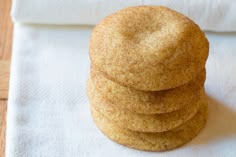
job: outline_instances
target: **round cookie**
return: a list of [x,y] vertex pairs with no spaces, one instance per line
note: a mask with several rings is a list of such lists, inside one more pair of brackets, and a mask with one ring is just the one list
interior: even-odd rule
[[176,111],[168,113],[160,114],[140,114],[128,111],[129,110],[122,110],[117,107],[113,107],[116,105],[113,105],[104,99],[102,95],[97,92],[93,86],[91,81],[89,81],[88,84],[88,88],[87,90],[90,101],[91,106],[92,106],[99,111],[104,115],[104,117],[108,118],[115,123],[120,126],[134,131],[145,132],[162,132],[170,130],[178,126],[192,118],[197,112],[199,108],[199,106],[203,103],[204,99],[204,90],[202,89],[201,93],[201,97],[198,101],[194,102],[191,103],[191,105],[187,105],[184,107]]
[[204,68],[206,60],[208,56],[209,44],[204,34],[195,23],[185,16],[173,10],[160,6],[141,6],[137,7],[130,7],[119,11],[108,16],[95,27],[91,35],[89,51],[91,62],[104,76],[113,81],[125,86],[140,90],[149,91],[155,91],[173,88],[189,82],[191,80]]
[[116,124],[111,122],[110,120],[105,118],[100,112],[93,108],[91,108],[91,110],[94,121],[99,129],[109,138],[114,141],[120,144],[133,148],[141,150],[150,151],[166,151],[180,146],[185,144],[193,139],[201,130],[204,126],[206,122],[207,118],[207,102],[205,102],[205,104],[201,106],[201,107],[198,113],[191,119],[182,125],[170,131],[158,133],[147,133],[131,131],[130,130],[118,127]]
[[90,76],[96,89],[105,99],[109,100],[110,104],[120,109],[130,110],[130,111],[143,114],[147,114],[164,113],[171,112],[192,104],[192,102],[196,102],[200,97],[200,91],[204,84],[206,76],[205,68],[197,75],[198,76],[186,84],[172,89],[160,91],[144,91],[136,90],[131,88],[125,87],[106,78],[98,71],[92,66]]

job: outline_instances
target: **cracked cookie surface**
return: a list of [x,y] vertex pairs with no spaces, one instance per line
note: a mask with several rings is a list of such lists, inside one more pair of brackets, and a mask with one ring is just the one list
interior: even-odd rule
[[165,7],[157,6],[140,6],[136,7],[130,7],[119,11],[108,16],[95,27],[91,35],[89,52],[90,54],[91,63],[96,66],[103,75],[113,81],[132,88],[147,91],[156,91],[173,88],[184,84],[195,78],[197,74],[204,68],[207,57],[208,57],[209,45],[204,33],[192,20],[181,14]]

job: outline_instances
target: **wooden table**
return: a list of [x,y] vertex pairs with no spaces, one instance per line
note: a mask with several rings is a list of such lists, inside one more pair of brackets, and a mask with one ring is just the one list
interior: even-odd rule
[[6,120],[7,102],[8,94],[9,74],[10,61],[11,57],[12,34],[12,23],[10,17],[11,0],[0,0],[0,157],[4,157],[5,151],[5,140]]

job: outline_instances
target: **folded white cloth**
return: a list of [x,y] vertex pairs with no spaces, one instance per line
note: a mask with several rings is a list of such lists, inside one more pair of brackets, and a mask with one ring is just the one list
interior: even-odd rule
[[88,45],[91,28],[78,26],[64,27],[28,25],[20,25],[16,24],[14,32],[13,54],[12,61],[9,99],[7,119],[6,157],[127,157],[181,157],[185,156],[198,157],[236,157],[236,151],[236,72],[236,33],[232,34],[220,34],[208,33],[207,35],[210,41],[210,55],[206,66],[207,70],[206,91],[208,95],[209,103],[209,119],[205,128],[193,141],[182,147],[168,152],[160,153],[145,152],[132,149],[122,146],[111,141],[98,130],[93,122],[90,114],[88,101],[86,96],[85,87],[89,71],[89,66]]
[[178,11],[186,15],[195,21],[201,28],[205,30],[218,31],[236,31],[236,1],[232,0],[179,0],[177,1],[169,0],[112,0],[114,1],[108,0],[13,0],[12,12],[11,14],[15,22],[27,23],[50,24],[78,24],[93,25],[97,23],[102,19],[109,14],[125,7],[131,6],[144,5],[163,5]]

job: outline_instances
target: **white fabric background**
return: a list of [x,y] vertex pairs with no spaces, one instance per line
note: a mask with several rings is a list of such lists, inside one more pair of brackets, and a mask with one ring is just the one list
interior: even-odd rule
[[174,150],[162,153],[153,153],[140,151],[128,148],[117,144],[111,141],[102,134],[96,127],[92,120],[90,115],[88,102],[85,91],[85,85],[89,70],[88,44],[91,27],[81,27],[77,26],[69,27],[62,27],[27,25],[16,24],[14,32],[13,54],[11,70],[10,88],[7,121],[6,153],[6,157],[96,157],[181,157],[185,156],[200,157],[235,157],[236,155],[236,45],[236,33],[217,33],[206,33],[210,42],[210,55],[207,64],[207,72],[206,89],[209,101],[209,120],[204,130],[191,142],[184,146]]
[[13,0],[12,15],[14,22],[26,23],[55,24],[96,24],[102,19],[106,16],[116,11],[129,6],[142,5],[162,5],[176,10],[184,14],[194,20],[201,28],[205,30],[218,31],[236,31],[236,0],[124,0],[58,0]]

